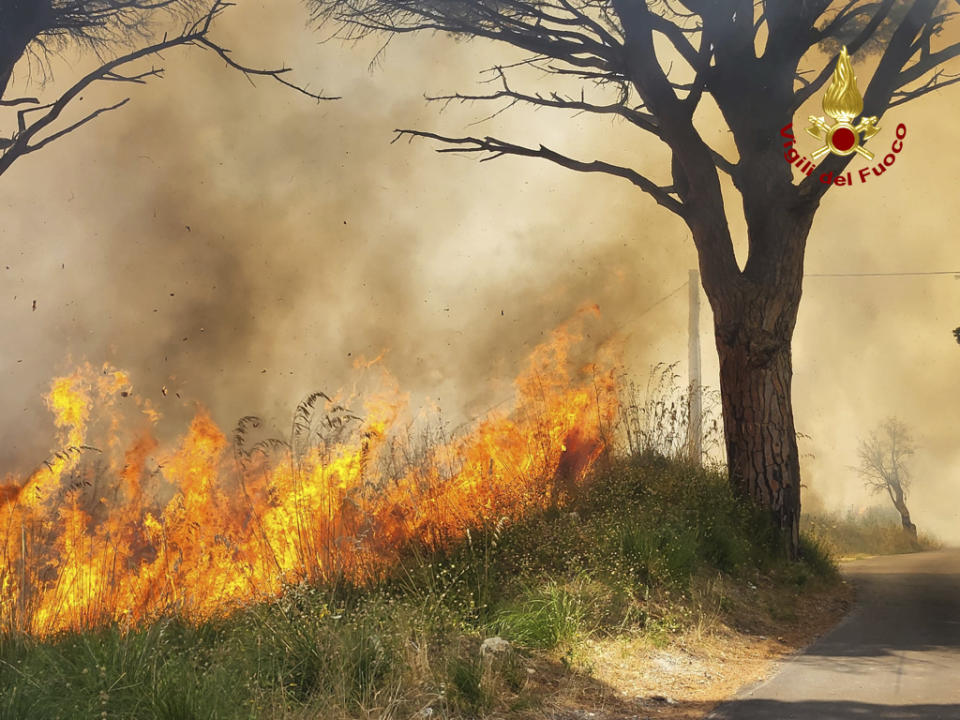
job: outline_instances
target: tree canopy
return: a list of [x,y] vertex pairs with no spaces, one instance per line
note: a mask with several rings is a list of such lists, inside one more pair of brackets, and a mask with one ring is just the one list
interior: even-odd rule
[[[692,189],[682,176],[698,171],[727,173],[742,190],[759,174],[764,182],[790,183],[789,166],[769,165],[769,153],[783,154],[776,130],[792,121],[793,113],[829,81],[842,42],[852,55],[863,49],[884,52],[864,97],[864,114],[881,116],[885,110],[960,80],[938,68],[960,53],[960,44],[937,44],[945,22],[954,14],[939,0],[661,0],[308,0],[316,20],[350,39],[374,33],[395,34],[438,32],[505,43],[529,54],[522,62],[496,68],[500,85],[493,93],[438,96],[437,101],[493,101],[504,107],[517,104],[617,117],[668,145],[675,159],[673,184],[657,184],[645,175],[645,169],[569,157],[546,147],[527,147],[501,138],[444,136],[410,129],[401,132],[428,137],[452,146],[441,151],[478,152],[489,158],[510,155],[539,157],[580,172],[603,172],[623,178],[650,194],[658,203],[690,221],[700,212],[692,205],[719,202],[715,183],[709,197],[684,198]],[[693,126],[693,119],[706,93],[714,97],[734,137],[741,158],[726,158],[707,146]],[[509,74],[524,69],[536,70],[543,90],[531,93],[513,89]],[[813,203],[828,189],[814,177],[803,180],[794,193]],[[550,89],[550,76],[583,80],[582,91],[576,95]],[[824,170],[841,171],[852,158],[830,157]],[[826,63],[816,55],[825,47],[837,51]]]

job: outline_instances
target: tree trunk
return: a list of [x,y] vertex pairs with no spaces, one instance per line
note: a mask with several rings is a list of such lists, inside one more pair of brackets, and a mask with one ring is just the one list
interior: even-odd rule
[[898,482],[891,490],[891,497],[895,506],[901,517],[902,526],[904,531],[911,535],[916,540],[918,536],[918,532],[916,526],[911,522],[910,514],[905,502],[905,496],[903,491]]
[[918,539],[918,531],[916,525],[911,522],[909,512],[904,504],[902,507],[897,509],[900,510],[903,529],[915,539]]
[[738,333],[732,337],[717,331],[717,345],[720,362],[720,380],[727,458],[731,481],[738,492],[771,513],[774,524],[780,531],[790,560],[799,558],[800,473],[791,395],[792,368],[789,342],[770,344],[770,338],[760,325],[745,320]]
[[5,93],[15,66],[40,31],[49,24],[52,12],[50,0],[0,0],[0,99]]
[[[789,559],[799,560],[800,468],[791,394],[792,374],[791,346],[802,290],[804,248],[816,207],[812,205],[795,205],[785,202],[782,187],[758,174],[743,188],[749,247],[748,259],[741,272],[711,273],[711,260],[700,253],[701,272],[714,315],[715,336],[720,364],[720,385],[728,469],[733,490],[769,514]],[[701,239],[697,247],[708,245]]]

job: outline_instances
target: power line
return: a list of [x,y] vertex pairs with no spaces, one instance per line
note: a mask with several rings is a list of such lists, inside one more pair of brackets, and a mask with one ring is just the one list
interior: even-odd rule
[[634,316],[633,319],[636,320],[650,312],[688,286],[689,281],[687,281],[666,295],[662,297],[642,311]]
[[[814,273],[804,274],[804,278],[850,278],[873,277],[907,277],[940,276],[952,275],[960,279],[960,270],[954,271],[930,271],[908,272],[862,272],[840,273]],[[632,317],[624,327],[628,327],[676,295],[689,285],[689,281],[683,283]]]
[[960,278],[960,270],[955,271],[938,271],[916,272],[875,272],[853,273],[815,273],[805,274],[804,277],[896,277],[919,276],[934,276],[953,275]]

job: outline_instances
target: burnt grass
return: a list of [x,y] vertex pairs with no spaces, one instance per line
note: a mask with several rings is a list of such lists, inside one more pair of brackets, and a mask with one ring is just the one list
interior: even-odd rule
[[[505,518],[471,530],[464,539],[444,550],[420,546],[404,548],[401,562],[386,576],[364,588],[339,583],[291,586],[275,601],[253,605],[198,624],[167,616],[133,629],[111,627],[41,639],[17,635],[0,636],[0,720],[33,720],[85,718],[173,719],[280,718],[436,718],[535,717],[550,689],[531,680],[532,667],[547,662],[561,675],[589,675],[590,669],[577,662],[578,648],[588,639],[634,633],[661,644],[704,619],[707,604],[712,618],[749,631],[756,622],[725,600],[747,585],[781,589],[765,623],[791,616],[796,598],[808,590],[839,583],[835,562],[821,540],[804,536],[802,562],[789,564],[776,549],[767,522],[734,498],[723,474],[652,454],[601,462],[591,479],[564,505],[515,521]],[[508,646],[484,641],[496,636],[510,642]]]

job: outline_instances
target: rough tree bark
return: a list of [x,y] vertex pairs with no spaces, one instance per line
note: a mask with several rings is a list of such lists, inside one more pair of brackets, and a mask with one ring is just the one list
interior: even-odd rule
[[785,244],[796,258],[783,272],[770,278],[751,279],[745,274],[708,292],[713,310],[716,345],[719,357],[721,397],[728,467],[732,483],[738,492],[769,511],[783,536],[790,555],[796,557],[799,542],[800,478],[799,456],[793,417],[791,344],[801,295],[802,256],[809,226],[807,222],[789,230]]
[[[793,419],[791,388],[792,373],[789,338],[767,330],[766,318],[776,315],[769,308],[771,303],[758,292],[752,299],[727,302],[719,300],[715,332],[720,364],[721,395],[729,473],[737,491],[770,511],[779,529],[787,534],[790,546],[799,542],[800,484],[799,458]],[[786,309],[786,315],[795,315],[795,310]]]

